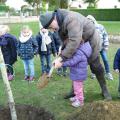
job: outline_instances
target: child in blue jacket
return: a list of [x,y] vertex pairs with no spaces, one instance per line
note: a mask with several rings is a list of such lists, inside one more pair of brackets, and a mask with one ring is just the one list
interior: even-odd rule
[[119,74],[119,81],[118,92],[118,96],[120,99],[120,48],[119,48],[116,53],[114,60],[113,67],[115,71],[115,72]]
[[[34,55],[37,54],[38,50],[38,45],[36,39],[33,37],[31,29],[27,26],[23,26],[22,31],[21,29],[21,34],[19,38],[19,41],[17,45],[17,50],[18,54],[22,60],[24,65],[25,75],[24,79],[26,80],[33,81],[34,79],[35,74],[34,69]],[[30,71],[30,76],[29,74]]]

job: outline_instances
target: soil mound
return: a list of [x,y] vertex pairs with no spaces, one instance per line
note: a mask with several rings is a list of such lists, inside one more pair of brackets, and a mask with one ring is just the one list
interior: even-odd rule
[[[54,120],[54,118],[53,114],[52,114],[44,109],[45,108],[38,108],[28,105],[16,105],[16,109],[17,115],[18,120]],[[5,107],[7,108],[0,108],[0,120],[11,120],[11,117],[9,107]]]
[[77,110],[76,112],[69,116],[68,120],[120,120],[120,103],[118,102],[112,102],[98,101],[99,102],[95,102],[84,105],[81,109]]

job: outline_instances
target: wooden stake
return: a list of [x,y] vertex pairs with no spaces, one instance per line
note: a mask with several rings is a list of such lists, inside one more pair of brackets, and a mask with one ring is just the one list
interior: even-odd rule
[[12,120],[17,120],[16,110],[15,109],[15,105],[12,92],[11,89],[8,79],[5,65],[3,57],[1,50],[1,46],[0,48],[0,67],[2,75],[3,80],[5,87],[6,92],[8,97],[8,101],[10,109],[11,115]]

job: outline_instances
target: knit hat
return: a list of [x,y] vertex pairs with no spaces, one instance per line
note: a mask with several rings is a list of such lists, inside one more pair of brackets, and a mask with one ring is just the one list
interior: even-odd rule
[[44,28],[48,28],[52,21],[53,21],[55,14],[52,12],[46,12],[45,14],[41,14],[39,19],[41,23]]

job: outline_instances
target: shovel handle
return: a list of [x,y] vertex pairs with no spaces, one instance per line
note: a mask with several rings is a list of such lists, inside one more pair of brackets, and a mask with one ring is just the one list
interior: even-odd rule
[[[49,72],[48,77],[51,77],[53,71],[55,67],[54,68],[54,64],[53,64]],[[59,56],[55,57],[58,58],[58,57]]]
[[49,72],[48,77],[51,77],[52,73],[54,69],[54,65],[53,64]]

